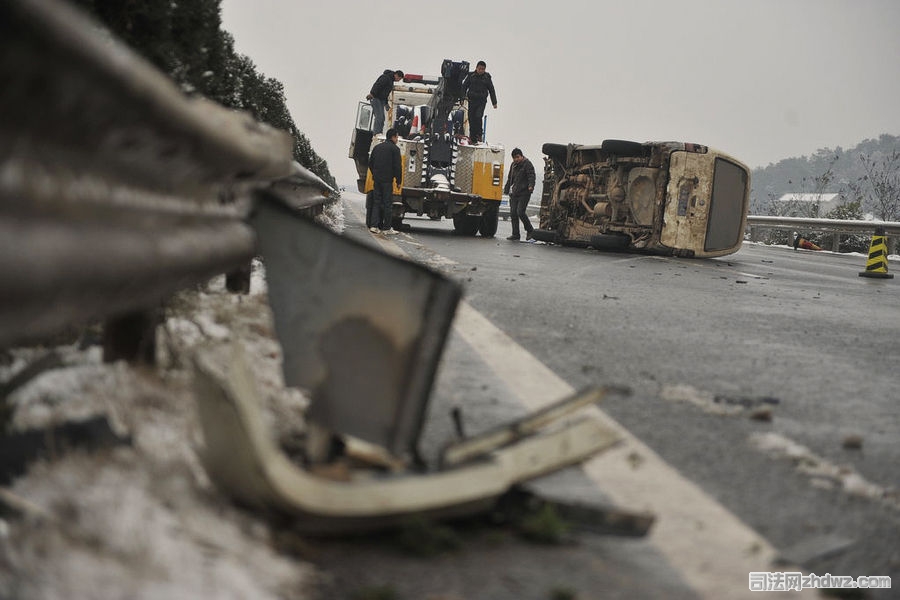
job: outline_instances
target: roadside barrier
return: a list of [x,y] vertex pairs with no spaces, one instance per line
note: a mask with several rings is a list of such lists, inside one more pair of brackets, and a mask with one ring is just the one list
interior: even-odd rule
[[840,244],[841,235],[873,232],[879,229],[883,231],[882,235],[892,236],[886,246],[891,246],[900,234],[900,222],[886,221],[844,220],[834,219],[747,215],[747,226],[750,232],[750,240],[757,241],[761,236],[761,231],[768,229],[790,229],[795,231],[820,232],[832,234],[831,250],[837,252]]
[[102,34],[100,28],[66,3],[49,0],[10,0],[0,3],[0,70],[4,83],[0,101],[0,348],[37,341],[80,324],[103,320],[107,360],[149,358],[147,333],[158,322],[153,312],[162,300],[176,291],[223,273],[239,273],[256,253],[256,234],[245,220],[260,192],[276,194],[297,210],[310,210],[335,194],[322,180],[293,162],[291,136],[203,98],[186,96],[171,80],[125,46]]

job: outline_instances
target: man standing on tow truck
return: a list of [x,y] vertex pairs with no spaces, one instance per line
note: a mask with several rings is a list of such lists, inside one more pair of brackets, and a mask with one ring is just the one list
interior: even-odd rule
[[473,145],[483,141],[482,122],[488,96],[490,96],[493,108],[497,109],[497,100],[494,86],[490,74],[486,72],[486,65],[485,61],[478,61],[475,72],[470,74],[462,83],[463,90],[467,97],[468,105],[468,113],[470,132],[470,141]]
[[388,104],[390,93],[392,92],[394,83],[403,79],[404,75],[403,70],[391,70],[387,69],[376,80],[366,98],[371,103],[374,115],[373,132],[379,135],[383,130],[385,119],[385,112]]
[[369,159],[369,167],[372,173],[374,185],[373,190],[373,204],[372,221],[370,229],[372,233],[382,233],[390,235],[397,233],[392,227],[393,183],[394,179],[399,187],[402,182],[402,162],[400,149],[397,145],[399,135],[396,129],[390,128],[387,132],[385,140],[372,149]]
[[520,148],[514,148],[511,153],[513,160],[503,192],[509,195],[510,214],[513,234],[506,239],[513,241],[520,240],[519,222],[521,221],[526,231],[526,240],[532,239],[534,229],[526,213],[527,206],[535,186],[535,171],[533,165],[529,159],[525,158]]

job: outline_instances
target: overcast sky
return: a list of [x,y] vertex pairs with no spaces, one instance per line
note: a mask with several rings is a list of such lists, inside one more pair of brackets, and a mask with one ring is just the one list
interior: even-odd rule
[[726,152],[754,168],[789,157],[814,154],[819,148],[849,147],[883,133],[900,134],[900,0],[554,0],[547,2],[496,0],[437,2],[337,0],[304,3],[291,0],[222,0],[223,28],[235,37],[236,51],[251,58],[261,73],[284,83],[290,114],[341,184],[352,184],[357,176],[347,152],[357,106],[384,68],[437,76],[443,59],[486,61],[497,90],[499,109],[488,108],[487,142],[504,144],[508,153],[516,145],[540,168],[543,142],[598,144],[604,139],[671,140],[702,143]]

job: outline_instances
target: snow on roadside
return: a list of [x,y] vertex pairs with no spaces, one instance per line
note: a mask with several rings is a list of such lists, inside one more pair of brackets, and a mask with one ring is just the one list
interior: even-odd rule
[[[47,371],[10,395],[14,429],[40,428],[93,416],[106,416],[117,435],[130,437],[132,443],[94,452],[70,451],[32,464],[26,474],[14,481],[8,490],[46,513],[0,520],[0,597],[21,599],[92,598],[170,599],[309,598],[319,576],[312,566],[276,552],[271,529],[261,517],[234,507],[210,482],[195,453],[200,436],[192,393],[192,353],[202,345],[239,341],[252,361],[268,423],[279,440],[294,435],[303,428],[302,414],[307,402],[298,391],[284,388],[280,367],[281,349],[274,337],[260,263],[255,261],[249,296],[226,293],[221,276],[201,289],[179,293],[166,307],[166,323],[159,332],[160,362],[155,368],[103,363],[99,349],[70,346],[57,349],[64,358],[62,367]],[[10,370],[17,370],[34,358],[34,349],[20,351]]]

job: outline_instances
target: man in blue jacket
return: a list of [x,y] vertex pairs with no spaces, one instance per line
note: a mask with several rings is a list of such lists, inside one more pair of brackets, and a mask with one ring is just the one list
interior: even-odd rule
[[393,181],[400,187],[402,180],[402,167],[401,152],[397,144],[399,135],[396,129],[390,128],[387,132],[385,140],[372,149],[369,159],[369,167],[372,173],[374,183],[373,194],[373,208],[372,225],[369,230],[373,233],[382,233],[390,235],[397,233],[392,227]]
[[485,61],[479,61],[474,72],[469,74],[462,85],[468,101],[468,113],[471,143],[476,144],[483,140],[482,122],[488,96],[490,96],[493,108],[497,109],[497,100],[494,86],[490,74],[486,72],[486,65]]
[[373,133],[378,134],[383,131],[386,110],[390,93],[392,92],[394,83],[403,79],[404,75],[403,70],[393,70],[387,69],[378,77],[366,97],[370,102],[372,106],[374,114],[374,118]]

